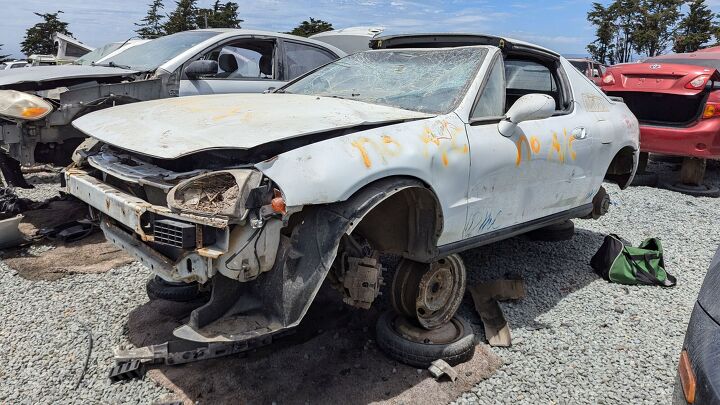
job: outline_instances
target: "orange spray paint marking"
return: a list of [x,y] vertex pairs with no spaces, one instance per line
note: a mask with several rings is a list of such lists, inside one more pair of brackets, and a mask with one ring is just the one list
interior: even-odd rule
[[530,141],[530,145],[533,152],[534,153],[536,154],[540,152],[540,144],[539,139],[535,136],[531,136]]
[[576,158],[576,153],[573,149],[573,145],[572,144],[575,140],[574,136],[570,136],[569,138],[565,129],[563,129],[564,135],[567,140],[567,150],[569,154],[571,159],[574,161]]
[[368,153],[363,144],[370,142],[367,138],[360,138],[357,140],[352,142],[351,145],[357,149],[360,153],[366,168],[371,168],[372,164]]
[[564,162],[564,156],[563,149],[561,145],[558,140],[557,134],[553,132],[552,144],[548,156],[548,160],[552,159],[553,153],[554,152],[556,152],[558,157],[559,162]]
[[[523,135],[516,141],[517,153],[516,162],[516,166],[520,166],[522,160],[523,154],[523,150],[527,150],[526,159],[528,161],[530,161],[532,152],[530,144],[527,138]],[[527,146],[523,149],[523,145]]]
[[449,163],[447,153],[448,152],[444,151],[442,153],[442,162],[445,167],[447,167]]

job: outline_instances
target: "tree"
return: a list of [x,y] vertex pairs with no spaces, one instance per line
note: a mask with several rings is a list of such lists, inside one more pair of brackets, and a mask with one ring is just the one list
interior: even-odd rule
[[587,46],[587,50],[594,59],[604,64],[614,64],[614,40],[617,29],[614,23],[614,17],[606,7],[596,2],[592,4],[592,9],[587,15],[588,21],[596,27],[596,40]]
[[[10,60],[12,60],[8,57],[11,55],[7,54],[3,55],[4,54],[0,54],[0,63]],[[0,44],[0,53],[2,49],[2,46],[4,46],[4,44]]]
[[202,8],[197,10],[196,24],[198,27],[205,28],[241,28],[240,24],[244,21],[238,17],[238,13],[239,5],[234,2],[227,2],[221,5],[219,0],[216,0],[212,8]]
[[169,16],[167,21],[163,25],[163,29],[166,34],[171,34],[188,30],[197,29],[198,27],[196,22],[197,16],[197,5],[196,7],[197,0],[176,0],[176,8]]
[[677,32],[674,39],[674,52],[679,53],[693,52],[702,48],[704,44],[708,43],[713,35],[719,29],[715,21],[715,15],[707,6],[704,0],[688,0],[689,9],[688,13],[679,23]]
[[55,54],[55,49],[53,35],[56,33],[61,33],[72,37],[72,34],[67,30],[68,23],[59,20],[58,16],[63,11],[58,11],[55,13],[33,13],[44,20],[34,25],[26,30],[26,34],[24,39],[21,43],[21,50],[25,55],[38,54]]
[[333,27],[331,23],[318,19],[317,20],[311,17],[308,21],[303,21],[296,27],[291,31],[287,33],[290,34],[304,37],[308,37],[315,34],[322,32],[329,31],[333,29]]
[[162,0],[154,0],[152,4],[150,4],[147,14],[141,21],[141,23],[135,23],[135,25],[139,27],[136,32],[142,39],[153,39],[164,35],[163,25],[162,21],[164,17],[160,12],[164,8]]
[[639,53],[652,57],[665,52],[675,36],[675,32],[678,22],[681,17],[681,7],[684,0],[641,0],[639,18],[633,34],[634,49]]

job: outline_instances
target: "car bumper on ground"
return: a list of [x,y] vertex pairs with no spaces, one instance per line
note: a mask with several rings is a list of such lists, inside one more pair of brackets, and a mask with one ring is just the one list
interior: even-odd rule
[[[688,354],[696,380],[695,404],[720,404],[720,326],[697,302],[692,313],[683,348]],[[673,404],[687,404],[682,387],[678,379],[673,397]]]
[[641,134],[640,139],[641,151],[646,152],[670,155],[711,159],[720,158],[720,119],[702,120],[690,127],[665,127],[641,125],[640,130]]

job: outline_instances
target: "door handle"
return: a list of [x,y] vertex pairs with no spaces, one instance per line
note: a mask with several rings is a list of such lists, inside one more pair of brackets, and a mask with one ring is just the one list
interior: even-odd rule
[[587,131],[585,127],[577,127],[579,128],[575,128],[572,132],[572,136],[577,140],[583,140],[587,138]]

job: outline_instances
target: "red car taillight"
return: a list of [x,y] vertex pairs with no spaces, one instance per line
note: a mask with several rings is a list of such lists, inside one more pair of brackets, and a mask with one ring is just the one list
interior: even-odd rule
[[688,82],[685,86],[685,88],[689,89],[698,90],[703,89],[709,78],[709,76],[707,75],[701,75]]
[[612,73],[608,72],[603,76],[602,81],[602,85],[614,85],[615,83],[615,79]]

